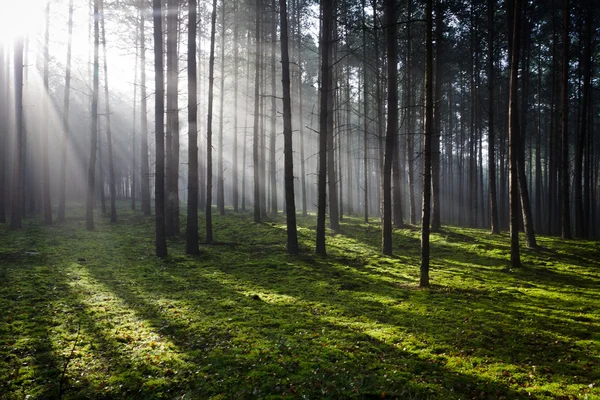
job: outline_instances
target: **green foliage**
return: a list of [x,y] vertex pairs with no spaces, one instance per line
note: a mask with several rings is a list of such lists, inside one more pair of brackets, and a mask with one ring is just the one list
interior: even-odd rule
[[423,399],[600,398],[600,274],[600,243],[540,237],[541,250],[523,250],[523,269],[509,271],[508,235],[492,236],[482,230],[449,228],[432,237],[432,289],[418,289],[419,232],[410,228],[394,232],[394,257],[379,256],[380,228],[351,219],[342,224],[342,234],[328,237],[328,258],[314,257],[314,217],[299,220],[300,257],[286,256],[284,218],[253,225],[250,214],[215,216],[215,244],[201,246],[202,255],[195,257],[184,255],[185,241],[178,237],[169,241],[170,256],[163,261],[154,257],[153,219],[122,210],[117,225],[99,217],[96,232],[86,232],[81,214],[60,226],[46,227],[31,219],[19,231],[0,231],[0,399],[55,398],[109,398],[384,398]]

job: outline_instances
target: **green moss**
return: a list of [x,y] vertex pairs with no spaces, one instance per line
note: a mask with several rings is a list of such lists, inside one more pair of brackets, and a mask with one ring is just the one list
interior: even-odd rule
[[62,225],[43,227],[39,220],[26,220],[23,230],[0,232],[0,399],[57,398],[61,390],[64,398],[299,398],[412,398],[419,399],[600,398],[600,300],[600,243],[538,237],[542,250],[523,249],[524,268],[505,272],[509,262],[508,235],[493,236],[484,231],[449,227],[432,236],[432,289],[418,289],[419,230],[410,228],[394,231],[394,257],[380,256],[380,230],[376,221],[366,226],[360,219],[345,218],[340,235],[328,234],[328,257],[313,257],[315,217],[299,218],[300,256],[285,254],[285,220],[281,218],[254,225],[250,214],[215,216],[215,245],[201,245],[201,256],[185,256],[182,237],[169,239],[170,256],[163,261],[154,257],[153,220],[122,209],[116,225],[98,215],[96,231],[85,232],[81,209],[68,210],[77,216]]

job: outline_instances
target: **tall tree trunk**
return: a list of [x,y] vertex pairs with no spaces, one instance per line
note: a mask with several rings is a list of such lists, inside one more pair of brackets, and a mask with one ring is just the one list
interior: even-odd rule
[[520,138],[518,144],[518,169],[519,189],[523,222],[526,239],[526,243],[527,247],[534,248],[537,246],[534,229],[529,192],[526,175],[525,162],[525,149],[527,133],[526,124],[527,124],[528,102],[529,73],[530,69],[529,58],[530,51],[529,26],[526,20],[526,26],[523,30],[524,52],[524,56],[522,69],[523,83],[523,88],[521,96],[522,113],[521,117],[523,122],[520,126]]
[[335,148],[335,138],[334,125],[336,89],[334,86],[336,79],[333,68],[336,63],[334,59],[334,49],[337,38],[336,9],[336,2],[334,1],[331,10],[331,38],[330,43],[325,50],[327,50],[329,72],[328,85],[325,89],[328,97],[327,104],[327,175],[328,190],[327,194],[330,228],[335,232],[339,232],[340,228],[339,221],[339,208],[337,182]]
[[495,76],[494,57],[495,59],[494,48],[494,42],[495,38],[494,31],[494,0],[487,0],[488,16],[488,119],[488,168],[489,190],[489,200],[491,227],[491,234],[500,234],[500,229],[498,217],[498,207],[496,191],[496,173],[495,142],[494,108],[495,102],[494,94]]
[[398,95],[397,88],[398,82],[397,59],[398,45],[397,41],[396,8],[395,0],[385,0],[384,4],[386,20],[387,70],[387,107],[388,109],[383,172],[383,192],[382,245],[382,253],[391,256],[393,252],[392,247],[392,189],[391,184],[392,164],[397,145],[396,141],[398,126]]
[[137,182],[136,175],[137,163],[136,150],[137,128],[137,106],[138,68],[139,57],[138,48],[139,29],[139,25],[136,25],[135,46],[135,56],[134,79],[133,107],[131,147],[131,157],[132,159],[130,171],[131,179],[131,209],[136,211],[136,200]]
[[161,0],[153,0],[154,50],[155,78],[155,161],[155,214],[156,220],[156,256],[162,258],[167,257],[167,249],[165,223],[165,158],[164,135],[164,91],[163,47],[162,12]]
[[[10,228],[18,228],[22,227],[24,173],[23,169],[24,147],[24,131],[23,98],[23,60],[24,46],[23,37],[20,36],[15,39],[14,46],[14,63],[15,103],[15,114],[16,134],[14,148],[13,163],[14,161],[11,198],[11,205]],[[92,221],[92,229],[93,227],[93,219]]]
[[277,114],[276,97],[277,92],[276,85],[276,31],[277,27],[276,18],[276,0],[272,0],[271,3],[272,10],[271,27],[271,32],[270,36],[271,42],[270,62],[271,66],[271,105],[270,128],[270,140],[269,149],[270,155],[269,157],[270,165],[271,209],[271,215],[273,216],[277,215],[277,192],[276,169],[276,112]]
[[46,96],[43,101],[43,121],[44,125],[42,136],[42,152],[43,186],[42,198],[44,215],[44,224],[48,225],[52,225],[52,210],[50,192],[50,173],[48,147],[48,139],[50,127],[48,117],[48,104],[50,95],[49,92],[49,41],[50,33],[49,29],[50,23],[50,2],[46,2],[46,11],[44,49],[44,72],[43,81]]
[[537,125],[536,138],[535,171],[535,225],[540,232],[544,231],[542,227],[542,177],[541,154],[541,144],[542,122],[541,118],[542,110],[541,102],[542,94],[542,76],[543,72],[541,64],[541,45],[538,48],[538,67],[537,71],[538,77],[537,93],[538,97],[537,110]]
[[574,181],[575,201],[575,224],[576,236],[580,238],[585,238],[588,236],[584,218],[586,217],[584,213],[585,210],[583,198],[583,160],[588,124],[588,111],[590,100],[591,72],[592,56],[592,35],[593,9],[591,0],[586,0],[587,11],[585,34],[585,46],[583,58],[584,77],[583,88],[583,98],[581,112],[581,121],[579,131],[576,142],[575,151]]
[[186,254],[199,254],[198,241],[198,168],[197,119],[196,50],[196,23],[197,7],[196,0],[189,0],[188,5],[188,50],[187,54],[188,80],[188,191],[187,214],[186,237]]
[[441,0],[437,0],[436,3],[436,59],[435,82],[435,111],[434,121],[435,125],[432,137],[431,159],[432,165],[432,195],[431,232],[438,232],[441,228],[441,214],[440,183],[440,142],[442,126],[441,119],[441,109],[443,101],[442,96],[442,80],[444,64],[443,55],[443,33],[445,28],[443,19],[444,7]]
[[213,0],[212,4],[211,25],[210,53],[209,58],[209,77],[207,122],[206,171],[206,202],[205,206],[206,234],[206,242],[211,243],[213,239],[212,212],[212,183],[213,177],[212,154],[212,130],[213,108],[214,78],[215,44],[216,22],[217,4],[217,0]]
[[224,84],[225,80],[225,35],[226,31],[225,22],[225,3],[223,0],[221,3],[221,60],[220,76],[219,121],[219,131],[217,149],[218,147],[217,174],[217,207],[220,215],[224,215],[225,213],[224,184],[224,161],[223,157],[224,147],[223,141],[224,117],[224,106],[225,88]]
[[432,21],[432,4],[433,0],[427,0],[425,14],[425,33],[426,37],[425,42],[425,109],[424,132],[423,167],[423,194],[422,217],[421,242],[420,287],[429,287],[429,273],[430,251],[429,239],[430,231],[431,183],[431,140],[433,128],[433,92],[432,88],[433,74],[432,67],[433,61],[432,38],[433,34]]
[[180,232],[179,209],[179,186],[178,182],[179,176],[179,116],[178,93],[178,77],[179,73],[178,56],[178,33],[179,29],[178,22],[179,0],[167,0],[166,26],[167,26],[166,38],[167,82],[167,109],[166,166],[166,232],[168,236],[175,235]]
[[305,148],[304,139],[303,106],[303,95],[302,62],[302,42],[300,10],[300,5],[297,3],[296,12],[297,34],[298,71],[298,99],[299,101],[298,106],[300,125],[299,136],[300,134],[300,155],[301,169],[302,211],[302,216],[307,217],[307,199],[306,176],[306,171]]
[[[406,61],[406,93],[405,97],[406,119],[406,158],[408,170],[409,204],[409,216],[410,224],[416,224],[416,210],[415,185],[414,158],[415,158],[414,143],[413,121],[412,116],[413,112],[412,107],[412,103],[414,95],[413,91],[412,72],[412,39],[411,32],[412,34],[411,24],[407,24]],[[412,0],[408,0],[407,11],[407,18],[409,21],[412,17]]]
[[287,4],[286,0],[279,0],[280,9],[282,72],[282,78],[284,138],[285,188],[286,215],[287,233],[287,250],[289,254],[296,254],[299,252],[297,235],[296,220],[296,214],[294,190],[293,159],[292,136],[292,115],[291,108],[290,75],[288,45],[288,25]]
[[518,76],[520,33],[521,18],[520,9],[520,0],[513,0],[514,17],[513,23],[511,52],[509,106],[509,157],[510,161],[509,174],[510,218],[511,258],[511,267],[516,268],[521,267],[518,234],[519,204],[517,160],[518,156],[519,124],[517,109],[518,105]]
[[564,0],[563,19],[563,54],[562,77],[562,153],[561,191],[562,199],[562,239],[571,239],[570,214],[569,181],[569,154],[568,131],[568,117],[569,109],[568,98],[569,90],[568,86],[569,64],[569,33],[570,15],[569,0]]
[[88,167],[86,206],[86,226],[89,231],[94,229],[93,209],[95,190],[95,181],[96,173],[95,168],[97,152],[98,130],[98,102],[99,80],[99,17],[99,2],[102,0],[94,0],[93,7],[94,40],[93,71],[93,80],[92,95],[90,155]]
[[261,223],[261,211],[260,180],[259,153],[259,112],[261,100],[260,97],[260,65],[261,51],[260,36],[261,26],[260,22],[261,6],[261,0],[256,0],[256,10],[255,32],[256,36],[255,53],[255,75],[254,98],[253,140],[253,179],[254,183],[253,190],[253,199],[254,203],[253,207],[254,219],[255,223]]
[[232,180],[232,200],[234,212],[238,212],[239,194],[239,184],[238,173],[239,169],[238,154],[238,137],[239,133],[238,120],[238,99],[239,53],[239,10],[239,0],[234,0],[233,4],[234,10],[234,36],[233,53],[234,63],[234,102],[233,129]]
[[107,143],[109,174],[110,206],[111,204],[110,221],[115,223],[117,219],[116,206],[116,190],[115,175],[113,155],[112,135],[111,126],[111,113],[109,95],[108,73],[106,43],[104,5],[103,0],[100,0],[102,9],[102,31],[103,53],[103,61],[105,85],[104,84],[106,119],[106,131]]
[[368,111],[369,113],[368,104],[368,64],[366,48],[367,48],[366,35],[366,14],[365,12],[366,4],[365,0],[362,0],[361,10],[362,8],[362,31],[363,53],[363,61],[362,65],[363,75],[363,150],[364,189],[364,223],[368,224],[369,222],[368,218],[369,214],[369,191],[368,189],[369,185],[368,172],[369,168],[368,159],[368,130],[369,126],[368,121]]
[[146,4],[145,0],[140,0],[139,10],[140,12],[140,66],[141,70],[140,75],[140,95],[141,99],[140,110],[140,141],[141,145],[140,158],[140,175],[141,197],[141,206],[142,210],[145,215],[151,215],[150,177],[149,160],[148,137],[147,106],[146,71],[146,59],[145,22]]
[[321,59],[320,68],[321,74],[320,89],[319,135],[318,178],[318,185],[316,243],[316,253],[320,255],[326,255],[325,232],[325,218],[327,199],[326,189],[327,179],[327,141],[329,132],[328,115],[330,98],[328,91],[332,86],[330,83],[331,77],[330,52],[333,18],[332,16],[333,0],[321,0],[320,4],[322,12],[322,23],[320,39]]

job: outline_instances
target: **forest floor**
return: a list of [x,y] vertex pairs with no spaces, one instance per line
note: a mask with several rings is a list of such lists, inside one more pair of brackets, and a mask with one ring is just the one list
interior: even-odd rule
[[215,244],[201,246],[201,256],[186,256],[184,235],[169,240],[169,257],[161,261],[154,256],[154,220],[123,208],[115,225],[98,214],[96,231],[86,232],[82,208],[70,210],[72,216],[66,223],[45,228],[38,219],[26,219],[24,229],[12,231],[0,226],[0,399],[99,399],[204,398],[227,399],[258,398],[543,399],[600,399],[600,243],[539,237],[540,250],[522,249],[523,268],[509,271],[509,235],[491,236],[487,231],[449,227],[432,236],[431,289],[419,289],[419,229],[408,228],[394,231],[394,257],[380,256],[380,229],[376,219],[369,226],[351,218],[342,223],[342,233],[327,237],[328,257],[314,257],[315,217],[298,219],[302,256],[285,255],[285,219],[281,217],[254,225],[250,213],[214,215]]

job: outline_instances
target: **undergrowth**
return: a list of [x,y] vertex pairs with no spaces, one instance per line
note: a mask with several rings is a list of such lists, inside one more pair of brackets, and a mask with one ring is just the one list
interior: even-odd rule
[[315,217],[299,218],[300,256],[288,256],[285,251],[285,219],[281,217],[254,225],[251,214],[228,212],[226,216],[214,216],[215,244],[201,244],[201,256],[186,256],[184,237],[169,239],[169,256],[162,261],[154,256],[153,219],[122,208],[116,225],[98,214],[96,231],[86,232],[82,209],[73,209],[66,223],[45,228],[37,218],[27,219],[23,230],[0,229],[0,399],[214,398],[219,399],[263,398],[540,399],[600,399],[600,243],[539,237],[540,249],[523,249],[523,268],[509,271],[509,236],[493,236],[482,230],[447,227],[432,236],[432,288],[418,289],[419,230],[409,228],[394,231],[394,257],[380,256],[380,228],[374,219],[369,226],[351,218],[343,221],[341,234],[328,233],[328,257],[314,257]]

